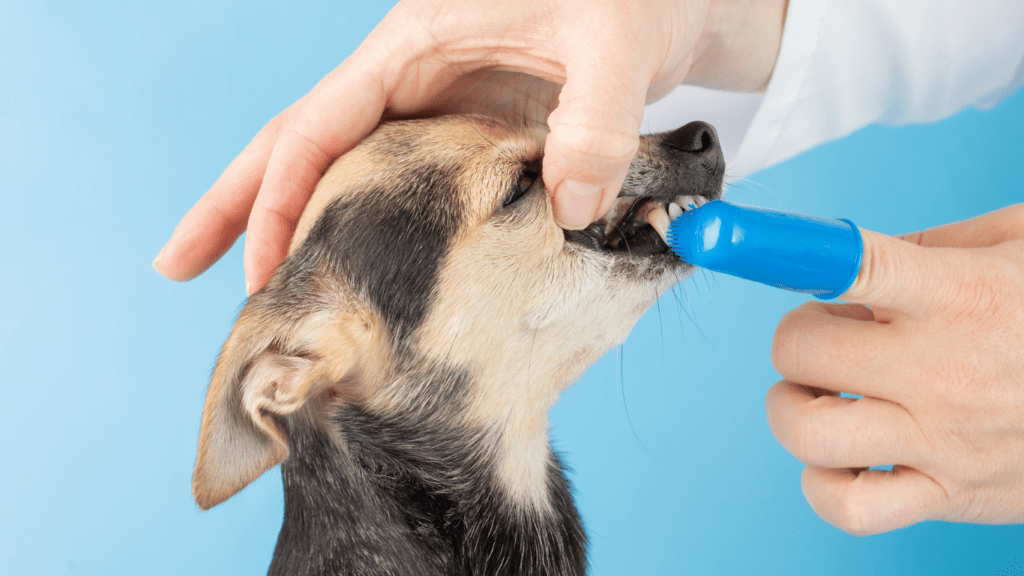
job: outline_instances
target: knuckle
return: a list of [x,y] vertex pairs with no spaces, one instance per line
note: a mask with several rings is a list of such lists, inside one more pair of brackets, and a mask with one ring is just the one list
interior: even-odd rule
[[866,500],[866,495],[863,490],[859,488],[859,479],[854,481],[842,495],[837,508],[837,527],[854,536],[866,536],[876,533],[878,529],[874,517]]
[[[257,204],[261,206],[271,206],[276,210],[295,215],[288,220],[297,220],[300,213],[322,172],[332,158],[307,135],[291,126],[282,128],[274,148]],[[263,193],[269,189],[270,194]]]
[[808,418],[803,414],[799,414],[789,434],[788,442],[791,451],[796,458],[806,464],[823,464],[827,453],[827,443],[825,434],[821,427],[816,425],[814,421]]
[[282,129],[282,138],[287,138],[288,142],[298,158],[312,166],[318,166],[330,160],[331,156],[317,141],[314,137],[308,134],[303,130],[296,126],[289,126]]
[[946,510],[946,515],[940,519],[944,519],[954,521],[962,521],[974,523],[983,523],[991,513],[984,499],[980,497],[975,491],[965,491],[966,493],[951,495],[947,495],[944,510]]
[[803,331],[808,322],[807,312],[801,308],[797,308],[786,313],[780,321],[774,334],[770,352],[770,357],[772,364],[777,371],[786,378],[799,380],[801,376],[801,342]]
[[826,398],[818,398],[787,410],[785,406],[779,406],[780,402],[773,397],[784,394],[784,387],[803,387],[786,382],[769,392],[769,424],[773,433],[784,448],[800,461],[806,464],[816,466],[830,466],[835,464],[837,447],[843,443],[843,439],[837,435],[828,422],[820,417],[820,411]]
[[302,98],[269,120],[257,133],[251,142],[261,147],[268,147],[268,150],[273,148],[280,139],[282,134],[292,122],[297,112],[296,111],[301,107]]
[[258,132],[254,140],[261,141],[276,141],[282,128],[286,125],[289,119],[289,110],[285,110],[274,117]]
[[628,132],[598,127],[586,124],[569,123],[552,127],[552,138],[568,152],[576,155],[600,158],[611,161],[627,161],[634,156],[639,147],[639,137]]
[[924,232],[918,231],[905,234],[898,236],[904,241],[921,246],[923,243],[925,237]]
[[974,266],[975,273],[964,275],[961,281],[956,283],[948,310],[950,314],[950,321],[956,325],[973,326],[981,330],[988,331],[992,326],[1006,322],[1012,318],[1019,316],[1024,305],[1024,292],[1020,287],[1024,282],[1024,276],[1019,265],[1006,258],[990,258],[985,261],[983,266]]

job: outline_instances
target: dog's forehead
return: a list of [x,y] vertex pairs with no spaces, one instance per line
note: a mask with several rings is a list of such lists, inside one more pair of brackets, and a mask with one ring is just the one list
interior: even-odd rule
[[424,318],[434,295],[439,273],[452,248],[460,244],[460,239],[474,236],[493,215],[518,181],[526,155],[537,152],[535,141],[492,121],[464,117],[385,124],[354,149],[334,163],[321,180],[297,228],[288,260],[277,273],[291,286],[299,286],[308,278],[325,277],[346,286],[378,313],[397,342],[413,332]]
[[495,199],[521,169],[523,162],[540,158],[544,135],[534,130],[515,129],[500,121],[481,116],[458,116],[383,124],[362,142],[331,165],[318,184],[298,223],[290,253],[303,243],[313,225],[327,207],[340,198],[371,194],[361,205],[368,209],[379,206],[383,209],[394,203],[417,202],[416,198],[407,198],[408,192],[432,183],[445,182],[430,194],[434,199],[460,205],[469,212],[481,214],[492,210]]

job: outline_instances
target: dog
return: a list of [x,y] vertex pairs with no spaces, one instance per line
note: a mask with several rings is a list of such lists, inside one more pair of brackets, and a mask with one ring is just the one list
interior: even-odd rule
[[692,268],[670,252],[664,239],[671,215],[722,195],[724,161],[713,127],[697,121],[672,132],[643,137],[612,213],[579,232],[557,226],[540,174],[544,132],[480,116],[454,116],[385,123],[325,172],[299,222],[287,258],[264,288],[249,298],[219,356],[205,402],[193,482],[194,500],[205,510],[225,500],[280,462],[286,506],[270,575],[583,575],[587,569],[586,538],[561,461],[549,443],[547,413],[562,391],[609,348],[623,341],[634,324],[662,293],[688,275]]

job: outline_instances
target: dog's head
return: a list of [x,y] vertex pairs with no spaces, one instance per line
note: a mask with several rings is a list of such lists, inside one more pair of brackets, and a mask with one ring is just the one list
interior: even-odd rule
[[[204,509],[224,500],[290,454],[289,431],[294,422],[323,423],[343,404],[374,414],[443,412],[452,425],[501,430],[502,451],[514,453],[546,450],[546,412],[561,391],[612,346],[622,341],[636,321],[661,293],[687,275],[689,267],[671,253],[663,240],[669,211],[721,195],[723,160],[712,127],[698,122],[671,133],[644,137],[618,203],[609,215],[583,231],[569,232],[556,225],[539,172],[544,133],[474,116],[385,123],[357,147],[336,161],[323,177],[301,219],[287,259],[267,285],[247,302],[214,370],[205,407],[193,488],[196,500]],[[511,491],[529,500],[529,483],[540,471],[530,469],[528,457],[512,457],[497,470]],[[459,374],[459,391],[431,389],[429,373]],[[342,444],[345,431],[330,432]]]

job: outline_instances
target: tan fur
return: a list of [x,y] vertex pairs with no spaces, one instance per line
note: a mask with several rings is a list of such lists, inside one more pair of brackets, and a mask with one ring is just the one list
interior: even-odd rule
[[547,413],[562,391],[609,348],[620,342],[660,292],[647,292],[632,309],[622,309],[613,298],[622,290],[636,290],[611,278],[612,256],[601,258],[567,249],[562,230],[553,221],[546,195],[537,195],[525,223],[488,222],[454,248],[441,277],[442,293],[423,327],[420,340],[424,355],[469,368],[480,386],[471,391],[471,423],[501,430],[500,469],[506,488],[518,503],[542,509],[546,508],[543,457],[548,448]]
[[[293,254],[305,243],[319,216],[334,200],[369,188],[398,189],[409,173],[393,169],[394,157],[402,154],[404,163],[456,171],[456,197],[463,207],[463,220],[438,275],[438,288],[427,315],[414,335],[415,352],[422,357],[466,370],[473,384],[462,424],[491,431],[500,482],[514,504],[542,512],[547,511],[548,411],[562,390],[612,346],[622,341],[642,314],[678,277],[669,272],[654,280],[638,280],[615,271],[617,257],[566,243],[563,230],[554,223],[548,198],[539,180],[516,208],[502,209],[502,203],[526,162],[541,158],[544,132],[513,129],[480,117],[386,126],[337,161],[325,173],[300,220],[289,252]],[[193,488],[197,502],[205,509],[224,500],[289,455],[287,439],[273,418],[297,412],[310,400],[354,403],[373,413],[396,412],[408,396],[391,379],[393,347],[373,309],[347,286],[326,278],[320,295],[319,311],[300,322],[287,323],[260,313],[260,293],[249,302],[224,348],[213,375],[205,407]],[[322,418],[326,410],[312,410],[310,418]]]
[[[289,346],[308,352],[303,356],[275,352],[268,349],[271,336],[280,329],[243,312],[221,355],[212,377],[205,405],[192,490],[198,504],[205,510],[223,501],[289,455],[287,436],[274,422],[270,415],[283,416],[297,411],[329,386],[345,400],[357,401],[368,395],[357,387],[339,385],[369,364],[373,369],[380,362],[362,362],[364,351],[372,349],[370,323],[365,318],[351,312],[341,314],[323,313],[312,316],[287,331],[291,333]],[[245,371],[240,381],[236,376]]]
[[[523,159],[535,159],[541,156],[544,131],[532,129],[515,134],[481,117],[476,123],[449,121],[442,122],[429,131],[403,135],[403,141],[414,147],[417,159],[423,163],[457,167],[463,176],[463,187],[467,190],[488,190],[489,194],[467,194],[462,198],[469,201],[472,213],[483,215],[495,207],[497,184],[519,169],[518,162]],[[339,197],[351,192],[357,183],[368,188],[380,185],[386,187],[399,186],[406,175],[395,171],[389,157],[395,153],[395,133],[383,134],[375,133],[354,149],[335,161],[328,169],[316,187],[300,219],[290,245],[289,254],[293,253],[305,240],[311,228],[326,206]]]

